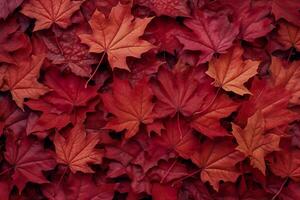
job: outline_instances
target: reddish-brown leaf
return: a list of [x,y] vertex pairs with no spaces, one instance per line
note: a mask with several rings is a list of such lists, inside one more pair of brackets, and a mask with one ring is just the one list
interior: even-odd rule
[[81,125],[77,125],[68,133],[67,137],[63,137],[61,134],[57,133],[55,135],[54,141],[56,153],[57,157],[56,158],[58,163],[67,165],[72,172],[74,173],[79,171],[85,173],[91,173],[95,172],[88,166],[89,163],[96,164],[100,164],[102,161],[103,152],[95,148],[99,141],[99,137],[95,134],[88,134],[87,136],[85,129]]
[[152,110],[154,105],[152,102],[152,92],[148,85],[146,80],[142,79],[133,86],[132,86],[126,81],[115,78],[113,83],[112,90],[112,94],[106,93],[102,94],[102,99],[104,103],[105,108],[111,113],[115,115],[115,118],[111,120],[107,123],[106,128],[115,130],[116,131],[121,131],[126,129],[125,138],[128,139],[134,136],[137,132],[141,123],[145,124],[149,124],[153,121],[153,117]]
[[221,142],[207,141],[202,144],[200,150],[194,153],[192,157],[192,161],[201,168],[201,172],[200,176],[202,181],[204,182],[208,181],[212,185],[214,189],[218,191],[219,187],[219,181],[223,180],[224,181],[235,182],[238,177],[241,173],[236,169],[235,165],[239,162],[245,158],[239,151],[235,150],[235,148],[231,141],[226,141]]
[[23,103],[25,98],[37,99],[38,98],[49,91],[49,88],[42,84],[37,81],[39,77],[40,69],[43,63],[45,57],[42,55],[36,56],[32,54],[32,57],[25,60],[18,60],[16,65],[10,66],[7,69],[5,73],[4,80],[6,81],[6,85],[4,86],[4,90],[8,90],[11,92],[13,99],[20,108],[23,109]]
[[226,15],[218,15],[206,12],[198,12],[193,19],[185,19],[184,24],[194,32],[190,35],[180,36],[176,36],[179,40],[184,46],[184,50],[201,51],[200,57],[197,64],[202,63],[209,61],[215,53],[226,53],[229,48],[231,47],[233,42],[238,34],[238,25],[231,23]]
[[215,80],[213,83],[215,87],[221,87],[225,90],[234,92],[240,95],[251,94],[248,90],[243,84],[250,78],[257,74],[258,65],[261,62],[257,61],[247,60],[243,61],[242,57],[243,53],[243,48],[236,46],[230,50],[226,55],[222,55],[218,58],[213,58],[209,63],[209,67],[206,73]]
[[26,138],[18,138],[14,135],[10,134],[7,137],[6,145],[5,158],[10,165],[12,165],[14,171],[12,176],[13,182],[18,188],[20,192],[22,191],[25,186],[27,182],[39,183],[40,184],[49,182],[43,175],[42,171],[47,171],[53,169],[56,165],[53,155],[50,151],[45,150],[41,142],[33,140],[33,139],[25,137]]
[[243,129],[236,125],[232,124],[233,131],[232,133],[237,140],[238,146],[236,149],[240,151],[250,158],[250,162],[253,167],[257,168],[264,174],[266,173],[265,156],[270,152],[279,150],[280,136],[273,134],[264,134],[265,127],[264,120],[262,115],[259,109],[255,114],[248,119],[247,126]]
[[29,17],[34,18],[36,19],[36,23],[33,31],[36,31],[50,28],[53,24],[57,24],[59,26],[63,28],[67,28],[71,23],[70,18],[72,14],[80,8],[80,6],[84,0],[80,1],[64,0],[30,0],[26,3],[25,3],[21,11],[23,14]]

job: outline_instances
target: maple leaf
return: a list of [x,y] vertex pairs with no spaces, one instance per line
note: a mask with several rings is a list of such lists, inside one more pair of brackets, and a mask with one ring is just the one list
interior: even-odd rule
[[228,181],[233,182],[237,179],[240,174],[238,170],[235,168],[235,164],[239,162],[245,158],[239,151],[236,151],[231,141],[221,141],[223,142],[217,141],[214,142],[209,140],[201,145],[200,150],[194,153],[191,159],[195,164],[201,168],[201,172],[200,177],[203,182],[208,181],[213,187],[217,192],[219,189],[219,181],[223,180],[223,181],[227,182]]
[[300,67],[299,69],[300,62],[298,61],[293,62],[289,64],[282,61],[278,58],[274,57],[272,57],[272,62],[270,66],[271,76],[275,86],[280,86],[285,87],[285,89],[291,93],[291,98],[290,96],[289,102],[295,104],[300,104],[300,87],[299,83],[300,79]]
[[158,101],[155,106],[154,111],[156,116],[159,117],[174,116],[178,111],[185,116],[189,116],[199,109],[200,105],[198,105],[198,102],[201,102],[204,97],[201,95],[198,83],[193,76],[193,72],[191,70],[187,70],[182,73],[173,73],[167,69],[162,67],[159,71],[157,77],[157,81],[152,82],[151,86],[154,94],[157,98]]
[[125,139],[129,139],[135,135],[139,129],[139,125],[142,123],[147,124],[152,123],[153,119],[152,111],[154,105],[152,102],[152,92],[148,85],[145,79],[138,81],[133,87],[126,81],[115,78],[113,83],[112,90],[112,94],[105,93],[101,95],[105,107],[108,111],[117,117],[113,119],[106,124],[105,128],[112,129],[116,131],[121,131],[127,129],[125,135]]
[[77,120],[78,121],[84,121],[85,117],[85,113],[90,110],[89,106],[93,103],[91,101],[98,95],[96,86],[89,86],[85,89],[85,80],[79,77],[72,74],[62,74],[57,70],[51,70],[46,73],[44,84],[52,91],[37,100],[31,100],[26,103],[31,109],[41,111],[44,113],[58,114],[65,113],[71,115],[71,122],[75,124]]
[[[248,6],[244,9],[239,10],[239,15],[238,20],[240,23],[240,37],[244,40],[252,42],[253,41],[257,38],[265,36],[275,27],[272,24],[272,20],[268,17],[270,13],[270,11],[267,6],[254,6],[252,7]],[[252,2],[248,0],[249,4]]]
[[242,60],[243,50],[241,47],[237,46],[230,50],[226,55],[222,55],[218,58],[213,58],[209,63],[209,67],[206,73],[211,77],[216,80],[212,83],[217,87],[221,87],[225,90],[234,92],[240,95],[251,94],[247,88],[243,85],[248,79],[257,74],[257,70],[260,62],[258,61],[246,60],[244,61]]
[[68,67],[75,74],[79,76],[87,77],[91,74],[91,70],[90,66],[97,63],[96,56],[89,54],[88,49],[85,45],[81,44],[80,40],[77,35],[75,28],[67,30],[62,30],[55,27],[52,34],[43,35],[42,38],[44,42],[48,49],[47,58],[52,61],[53,64],[62,65],[63,69]]
[[14,171],[12,177],[14,183],[18,188],[20,192],[22,191],[28,181],[41,184],[44,183],[48,183],[47,179],[43,175],[42,171],[47,171],[52,169],[57,165],[53,157],[51,152],[44,149],[42,143],[39,142],[26,137],[24,138],[18,138],[12,134],[8,134],[7,137],[6,146],[6,150],[4,154],[5,158],[9,164],[13,166]]
[[23,109],[23,103],[25,98],[37,99],[38,98],[49,91],[48,87],[45,86],[37,81],[39,74],[41,66],[44,60],[44,56],[38,56],[32,55],[30,59],[23,60],[19,60],[17,65],[12,66],[8,67],[4,79],[7,84],[4,90],[10,90],[12,95],[13,99],[20,108]]
[[63,28],[67,28],[71,23],[70,18],[73,13],[79,9],[84,0],[82,1],[59,0],[30,0],[26,3],[25,3],[21,11],[23,14],[29,17],[34,18],[36,19],[36,23],[33,31],[36,31],[50,28],[53,24],[57,24],[59,26]]
[[[228,132],[222,127],[220,123],[220,119],[228,116],[238,108],[239,104],[231,100],[227,96],[223,95],[220,95],[213,100],[207,101],[198,112],[193,115],[192,118],[191,127],[195,129],[205,135],[211,138],[217,136],[224,136],[228,135]],[[214,98],[213,96],[212,99]]]
[[20,5],[21,5],[24,0],[1,0],[0,3],[0,8],[1,6],[0,13],[0,19],[3,18],[1,19],[6,19],[10,13],[11,13]]
[[189,9],[187,0],[142,0],[136,0],[136,3],[142,6],[148,7],[149,8],[155,12],[158,16],[163,15],[172,16],[170,17],[182,16],[186,17],[189,16],[190,11]]
[[[300,116],[296,113],[288,109],[288,103],[291,96],[286,90],[280,86],[278,87],[272,87],[270,83],[266,82],[266,80],[262,80],[254,79],[250,90],[253,95],[246,101],[242,102],[242,103],[237,116],[235,120],[238,124],[245,125],[248,118],[253,115],[257,110],[261,111],[265,125],[265,129],[267,130],[287,124],[297,119]],[[281,116],[285,116],[284,118]]]
[[187,159],[199,148],[200,144],[199,140],[198,139],[194,134],[193,136],[193,131],[186,122],[182,120],[177,120],[176,118],[166,122],[166,130],[163,130],[161,136],[158,136],[155,140],[157,144],[161,145],[169,149],[171,149],[175,151],[182,157],[186,159]]
[[95,134],[89,134],[87,135],[84,129],[81,125],[76,125],[69,133],[66,138],[58,133],[55,134],[54,142],[57,158],[56,158],[58,163],[67,165],[73,173],[80,171],[84,173],[91,173],[95,172],[88,166],[88,163],[99,164],[102,162],[102,155],[103,155],[102,151],[94,148],[98,144],[99,140],[98,136]]
[[209,61],[212,57],[214,53],[226,53],[229,48],[231,47],[233,42],[238,34],[238,28],[237,24],[233,24],[229,22],[228,17],[223,15],[218,16],[210,13],[204,12],[197,12],[193,19],[185,19],[184,24],[194,32],[192,34],[176,36],[179,40],[184,46],[184,50],[200,51],[201,53],[200,57],[197,64],[203,63]]
[[264,175],[266,170],[264,157],[269,153],[273,151],[279,150],[280,136],[273,134],[264,134],[265,126],[263,118],[261,111],[258,110],[255,114],[248,119],[247,126],[243,129],[236,125],[232,123],[232,129],[233,129],[232,133],[236,139],[238,144],[237,150],[242,152],[249,157],[252,166],[259,169]]
[[297,149],[285,149],[283,150],[275,153],[275,156],[273,161],[270,166],[271,171],[276,175],[282,177],[282,178],[286,178],[288,177],[295,181],[299,182],[300,180],[300,151]]
[[148,42],[138,38],[143,34],[146,27],[152,18],[139,19],[139,18],[134,19],[134,18],[131,14],[131,4],[123,5],[119,3],[116,7],[113,7],[110,14],[108,18],[103,14],[97,10],[94,13],[92,17],[89,22],[93,32],[92,34],[79,34],[82,43],[86,44],[90,46],[90,52],[96,53],[100,53],[104,52],[103,56],[107,54],[110,65],[112,69],[117,68],[125,69],[129,70],[126,61],[126,56],[139,57],[143,53],[155,47]]
[[272,0],[272,12],[274,15],[276,20],[283,18],[292,23],[295,25],[300,26],[299,20],[300,16],[300,11],[299,13],[300,7],[300,2],[297,0],[289,0],[289,2],[287,3],[283,1],[279,0]]
[[282,50],[286,50],[291,48],[293,47],[298,51],[300,51],[300,32],[299,27],[284,21],[281,21],[279,24],[279,28],[277,32],[276,38],[278,42],[282,45]]

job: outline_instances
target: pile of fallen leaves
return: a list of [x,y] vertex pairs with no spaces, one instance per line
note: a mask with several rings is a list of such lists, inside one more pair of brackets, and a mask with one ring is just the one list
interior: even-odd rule
[[136,200],[140,199],[167,200],[295,200],[300,199],[300,60],[300,0],[181,0],[63,0],[0,0],[0,200],[27,200]]

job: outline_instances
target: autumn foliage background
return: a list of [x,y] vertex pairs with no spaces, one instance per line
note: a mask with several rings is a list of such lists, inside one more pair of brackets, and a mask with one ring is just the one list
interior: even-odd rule
[[300,200],[300,109],[300,0],[174,0],[82,0],[0,0],[0,200],[12,199],[91,200],[151,199],[156,200],[265,200]]

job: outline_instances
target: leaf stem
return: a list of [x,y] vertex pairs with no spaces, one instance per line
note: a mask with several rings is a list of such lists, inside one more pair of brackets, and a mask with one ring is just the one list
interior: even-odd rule
[[99,62],[96,68],[92,74],[90,76],[85,85],[85,88],[87,88],[88,84],[92,79],[96,73],[100,66],[100,65],[102,62],[106,53],[107,52],[103,52],[103,53]]
[[162,178],[160,182],[161,183],[163,183],[166,178],[169,174],[170,172],[174,167],[177,161],[177,156],[176,156],[174,161],[170,167],[168,169],[166,173]]
[[282,184],[280,188],[277,192],[272,198],[272,200],[275,200],[277,197],[281,192],[284,186],[288,180],[288,177],[287,177]]
[[201,171],[202,169],[201,168],[191,173],[184,177],[179,179],[172,183],[172,187],[177,183],[182,181],[192,176],[193,176]]

